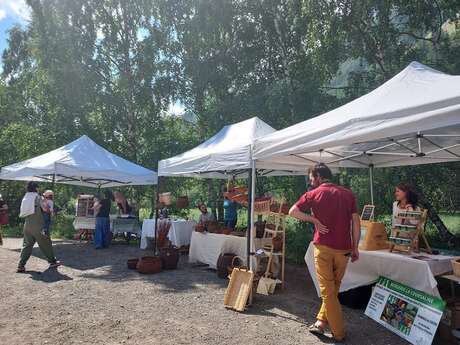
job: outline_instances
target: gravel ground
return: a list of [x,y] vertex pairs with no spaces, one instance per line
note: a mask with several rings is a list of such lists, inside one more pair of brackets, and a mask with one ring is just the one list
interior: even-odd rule
[[[158,345],[181,344],[244,344],[281,345],[334,343],[331,339],[315,337],[307,332],[307,325],[313,321],[320,302],[305,268],[298,266],[288,266],[286,290],[271,296],[257,296],[252,307],[245,314],[224,309],[223,302],[226,280],[219,279],[213,271],[188,265],[186,255],[181,258],[179,269],[146,276],[127,269],[126,259],[146,254],[133,246],[115,244],[110,249],[95,251],[91,245],[74,241],[56,241],[54,245],[57,256],[64,264],[56,270],[47,269],[47,264],[36,247],[29,261],[26,274],[15,274],[22,239],[6,239],[0,250],[0,344],[11,345],[60,344],[154,344]],[[364,316],[363,312],[345,308],[348,336],[346,344],[398,345],[407,343]]]

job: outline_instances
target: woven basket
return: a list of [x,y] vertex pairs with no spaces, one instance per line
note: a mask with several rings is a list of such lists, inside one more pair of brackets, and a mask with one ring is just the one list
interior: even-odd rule
[[281,211],[280,208],[280,204],[277,202],[275,202],[270,205],[270,211],[276,213],[285,214],[283,215],[288,215],[291,206],[290,205],[286,203],[282,203],[281,206]]
[[159,196],[159,202],[166,206],[168,206],[172,204],[171,195],[171,193],[169,192],[165,193],[161,193]]
[[174,246],[170,246],[170,247],[160,249],[160,256],[162,263],[163,269],[168,270],[177,269],[178,264],[179,260],[179,250],[178,248]]
[[127,260],[127,265],[128,269],[136,269],[138,261],[139,261],[139,258],[132,258]]
[[228,270],[227,268],[232,265],[233,259],[236,255],[232,253],[225,253],[219,255],[216,265],[217,273],[218,277],[223,279],[228,277]]
[[240,193],[235,195],[231,198],[232,201],[238,203],[238,204],[247,205],[248,201],[248,196],[249,195]]
[[180,209],[188,208],[189,206],[189,201],[188,196],[178,196],[176,200],[176,207]]
[[207,231],[211,233],[218,233],[219,231],[219,225],[217,221],[207,221],[205,226]]
[[138,272],[144,274],[152,274],[161,272],[162,268],[162,263],[160,257],[156,256],[145,256],[147,257],[142,257],[138,262],[136,267]]
[[205,232],[206,229],[204,225],[202,224],[196,224],[195,227],[195,231],[197,232],[201,232],[201,233]]
[[270,211],[270,205],[272,204],[273,200],[273,198],[271,197],[265,197],[261,198],[257,198],[254,203],[254,212],[257,214],[268,214]]
[[226,227],[222,229],[222,234],[226,235],[230,235],[232,233],[233,229],[231,228]]
[[233,190],[235,192],[244,194],[248,192],[248,188],[243,186],[236,186],[238,187],[234,187]]

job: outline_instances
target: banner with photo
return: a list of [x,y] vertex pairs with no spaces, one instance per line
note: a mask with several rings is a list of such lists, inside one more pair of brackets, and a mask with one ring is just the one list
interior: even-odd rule
[[413,344],[420,345],[431,345],[442,315],[446,304],[443,300],[384,277],[380,277],[375,287],[365,312],[366,315],[390,330]]

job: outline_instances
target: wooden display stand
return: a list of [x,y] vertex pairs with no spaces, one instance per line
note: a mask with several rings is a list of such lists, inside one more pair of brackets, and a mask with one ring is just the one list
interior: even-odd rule
[[425,246],[425,250],[427,253],[431,253],[431,248],[424,233],[424,229],[427,218],[427,210],[420,211],[407,211],[398,213],[398,218],[402,223],[395,225],[391,232],[390,241],[390,252],[394,252],[396,251],[410,254],[413,252],[420,252],[420,237],[424,242]]
[[[76,210],[76,217],[80,217],[93,218],[94,216],[94,195],[79,195],[77,199]],[[90,229],[79,229],[79,233],[76,235],[75,239],[91,241],[93,240],[93,231]]]
[[[278,278],[281,282],[281,288],[284,289],[285,283],[285,258],[286,238],[285,234],[286,224],[285,220],[286,216],[282,211],[283,204],[285,203],[284,198],[280,203],[279,212],[268,212],[264,211],[263,214],[267,216],[265,229],[263,238],[268,238],[272,239],[272,243],[263,246],[263,250],[265,254],[268,258],[268,265],[266,272],[270,272],[274,257],[278,257],[280,259],[278,261],[280,265],[280,273]],[[277,250],[273,243],[273,239],[281,237],[282,244],[281,246],[281,250]]]
[[94,217],[94,208],[93,210],[94,202],[94,196],[92,195],[79,195],[77,199],[76,212],[76,217]]

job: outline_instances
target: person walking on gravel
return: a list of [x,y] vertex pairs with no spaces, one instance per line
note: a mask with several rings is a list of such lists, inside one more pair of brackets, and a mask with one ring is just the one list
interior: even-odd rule
[[18,273],[25,273],[25,266],[32,253],[34,245],[37,242],[41,251],[45,256],[51,268],[59,265],[55,257],[50,238],[43,234],[44,220],[42,211],[43,212],[47,210],[47,206],[41,197],[38,193],[38,184],[32,181],[27,184],[27,191],[22,200],[20,212],[20,217],[25,218],[25,221],[23,231],[24,234],[23,245],[17,270]]
[[[321,163],[314,166],[309,173],[310,181],[314,189],[304,194],[292,207],[289,212],[290,215],[302,221],[314,223],[315,227],[313,242],[315,247],[314,251],[315,267],[322,300],[321,308],[318,314],[316,323],[309,327],[310,332],[316,334],[323,334],[327,325],[330,327],[334,340],[341,342],[345,337],[345,328],[340,304],[338,298],[339,289],[350,257],[352,262],[358,260],[359,256],[358,246],[360,235],[360,218],[357,212],[356,198],[350,190],[332,183],[332,174],[329,168]],[[306,211],[311,211],[312,216],[306,215]]]

